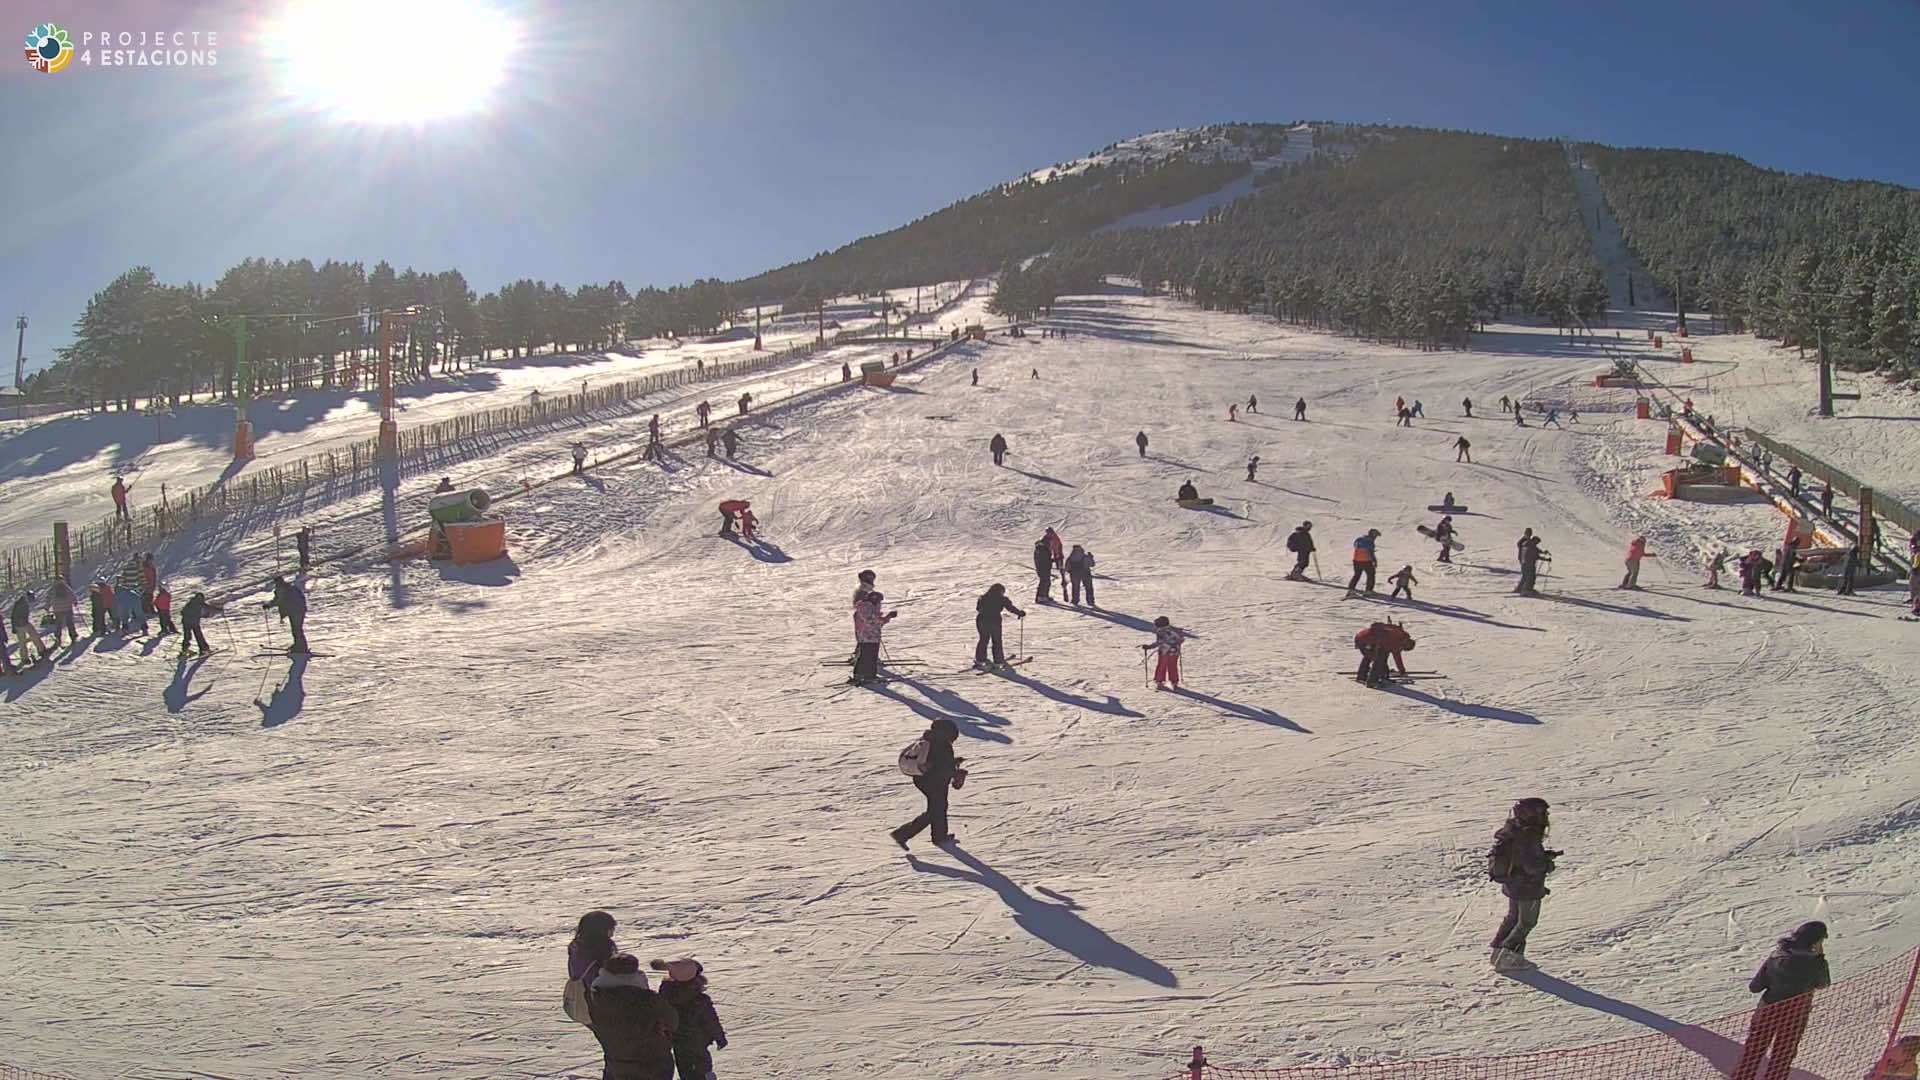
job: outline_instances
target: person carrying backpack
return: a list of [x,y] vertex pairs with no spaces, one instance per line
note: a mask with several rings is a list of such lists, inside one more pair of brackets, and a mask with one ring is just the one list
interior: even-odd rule
[[1547,849],[1543,845],[1549,829],[1549,805],[1543,798],[1529,797],[1515,802],[1506,821],[1496,833],[1488,858],[1488,878],[1501,885],[1509,907],[1492,941],[1491,963],[1499,971],[1530,970],[1535,966],[1526,960],[1524,953],[1529,935],[1537,923],[1544,897],[1550,892],[1545,882],[1561,852]]
[[900,753],[899,766],[926,799],[926,810],[907,824],[893,830],[889,835],[902,850],[907,850],[909,840],[931,826],[933,843],[938,846],[958,843],[948,827],[949,790],[961,787],[967,774],[959,765],[965,760],[955,755],[954,744],[958,736],[958,727],[951,718],[943,716],[933,720],[927,732]]
[[1316,547],[1311,536],[1312,521],[1305,521],[1287,537],[1286,548],[1295,554],[1296,560],[1294,567],[1286,576],[1287,580],[1307,581],[1305,571]]
[[609,912],[595,910],[585,914],[578,921],[575,934],[567,949],[567,980],[563,996],[563,1010],[571,1020],[591,1026],[588,1004],[588,993],[603,963],[619,951],[611,935],[618,925]]
[[1809,920],[1781,939],[1750,981],[1748,991],[1761,994],[1761,1003],[1752,1016],[1741,1056],[1731,1076],[1735,1080],[1785,1080],[1792,1072],[1792,1063],[1807,1026],[1816,991],[1830,986],[1830,968],[1823,949],[1829,930],[1824,922]]

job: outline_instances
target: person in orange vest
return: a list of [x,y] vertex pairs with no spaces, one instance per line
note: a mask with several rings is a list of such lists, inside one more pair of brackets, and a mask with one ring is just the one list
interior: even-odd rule
[[1639,589],[1637,581],[1641,560],[1647,557],[1658,557],[1647,550],[1647,539],[1642,535],[1634,538],[1630,543],[1625,559],[1626,573],[1619,588],[1624,589]]
[[1365,593],[1370,596],[1374,593],[1377,568],[1376,542],[1381,533],[1376,527],[1355,540],[1352,553],[1353,573],[1346,592],[1348,599],[1358,595],[1358,588],[1363,578],[1365,582]]

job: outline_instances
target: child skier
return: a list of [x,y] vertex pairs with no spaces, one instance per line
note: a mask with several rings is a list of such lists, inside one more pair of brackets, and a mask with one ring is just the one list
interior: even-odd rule
[[1402,652],[1414,649],[1417,643],[1404,628],[1391,622],[1375,622],[1356,634],[1353,642],[1363,656],[1355,680],[1368,687],[1378,686],[1387,680],[1389,659],[1393,662],[1400,674],[1406,675]]
[[739,513],[739,520],[741,532],[744,538],[750,541],[755,539],[757,519],[750,508],[742,508]]
[[1252,483],[1256,481],[1256,474],[1261,460],[1258,455],[1254,455],[1249,458],[1246,467],[1246,482]]
[[1168,617],[1162,616],[1154,619],[1155,641],[1142,646],[1143,651],[1157,651],[1158,659],[1154,673],[1155,689],[1164,690],[1169,682],[1177,690],[1180,682],[1179,660],[1185,635],[1181,630],[1173,626]]
[[1729,553],[1723,548],[1714,557],[1710,562],[1708,569],[1709,573],[1705,588],[1716,590],[1720,588],[1719,578],[1728,561]]
[[701,964],[692,960],[666,961],[655,959],[648,964],[652,969],[667,973],[658,993],[678,1014],[679,1022],[673,1034],[673,1055],[681,1080],[714,1080],[712,1056],[708,1046],[724,1049],[727,1045],[727,1038],[712,1000],[706,992],[707,983]]
[[1398,597],[1404,594],[1409,600],[1413,599],[1410,589],[1411,585],[1418,583],[1413,571],[1412,565],[1408,564],[1400,571],[1390,576],[1388,580],[1394,585],[1390,598]]

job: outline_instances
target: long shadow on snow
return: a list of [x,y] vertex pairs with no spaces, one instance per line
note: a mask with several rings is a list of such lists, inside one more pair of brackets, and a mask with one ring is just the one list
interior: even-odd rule
[[720,458],[723,464],[734,470],[756,476],[770,478],[775,475],[768,471],[730,458]]
[[1619,614],[1630,615],[1664,621],[1691,622],[1690,618],[1658,611],[1643,605],[1634,607],[1603,603],[1596,600],[1582,599],[1563,593],[1543,593],[1539,593],[1539,598],[1572,606],[1580,607]]
[[1213,470],[1208,469],[1166,457],[1156,453],[1150,453],[1146,455],[1146,460],[1168,465],[1191,473],[1212,474]]
[[163,693],[163,702],[168,713],[175,714],[182,712],[186,706],[202,697],[212,689],[212,682],[196,693],[188,694],[192,679],[208,658],[203,653],[190,664],[183,659],[177,662],[175,676]]
[[1388,601],[1394,603],[1404,603],[1412,607],[1435,614],[1474,622],[1491,627],[1538,632],[1545,632],[1545,628],[1504,623],[1485,613],[1461,606],[1447,605],[1407,598],[1403,601]]
[[1027,471],[1014,466],[1006,466],[1008,471],[1042,482],[1072,489],[1075,485],[1050,476]]
[[284,683],[275,688],[269,700],[263,703],[256,699],[254,703],[262,712],[262,727],[268,729],[274,728],[289,721],[299,714],[304,705],[305,692],[302,680],[308,657],[296,655],[291,658],[288,674]]
[[1132,718],[1143,718],[1142,714],[1125,707],[1115,696],[1108,694],[1103,702],[1055,688],[1023,674],[1016,669],[1008,669],[997,673],[1004,679],[1032,690],[1049,699],[1068,705],[1110,715]]
[[1016,925],[1035,937],[1091,966],[1110,969],[1168,988],[1178,987],[1178,979],[1168,968],[1120,942],[1079,915],[1078,905],[1069,898],[1051,892],[1060,902],[1051,903],[1031,895],[1001,873],[956,846],[947,850],[966,870],[921,861],[910,855],[909,863],[916,871],[983,885],[993,890],[1012,914]]
[[1254,480],[1249,482],[1256,486],[1278,491],[1298,497],[1305,498],[1337,505],[1340,500],[1291,489],[1263,481]]
[[1508,473],[1547,483],[1558,484],[1560,481],[1542,475],[1530,473],[1521,470],[1479,462],[1468,463],[1471,467],[1489,469]]
[[1458,715],[1481,719],[1488,719],[1523,725],[1537,725],[1542,722],[1532,714],[1490,706],[1475,705],[1433,696],[1409,686],[1388,683],[1379,688],[1387,692],[1421,701]]
[[20,674],[0,680],[0,685],[4,685],[6,689],[5,700],[10,702],[19,699],[46,679],[54,671],[54,665],[42,662],[22,669]]
[[919,679],[892,670],[893,681],[910,687],[926,698],[926,702],[917,701],[883,685],[870,687],[875,693],[899,702],[929,721],[944,718],[953,720],[962,735],[986,741],[1009,743],[1013,741],[1010,737],[990,728],[1010,726],[1010,722],[1002,717],[984,710],[958,694],[938,689]]
[[1155,629],[1150,621],[1106,609],[1065,604],[1053,604],[1052,606],[1060,610],[1088,616],[1110,622],[1134,630],[1151,634]]
[[1181,687],[1176,687],[1168,692],[1222,709],[1225,713],[1301,733],[1311,734],[1309,729],[1270,709],[1233,702],[1208,694]]
[[743,549],[758,561],[770,564],[782,564],[792,562],[792,558],[776,545],[766,540],[757,538],[752,541],[748,541],[734,533],[725,538]]
[[434,564],[443,580],[488,587],[498,587],[512,584],[521,572],[516,562],[509,556],[502,557],[483,563],[460,565],[449,562],[441,562]]

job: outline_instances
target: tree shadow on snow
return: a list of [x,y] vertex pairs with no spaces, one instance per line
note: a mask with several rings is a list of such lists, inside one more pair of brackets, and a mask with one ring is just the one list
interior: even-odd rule
[[910,865],[918,872],[984,885],[994,891],[1012,914],[1015,924],[1036,938],[1090,966],[1113,970],[1169,989],[1179,986],[1177,978],[1168,968],[1120,942],[1079,915],[1079,905],[1055,892],[1047,894],[1058,899],[1056,903],[1038,898],[971,854],[954,846],[947,851],[968,870],[924,862],[909,855]]
[[291,659],[288,673],[284,682],[275,688],[269,700],[265,702],[255,699],[254,704],[261,709],[263,729],[271,729],[286,723],[298,715],[304,706],[305,692],[302,679],[309,658],[296,654]]
[[1233,702],[1184,687],[1175,687],[1168,692],[1220,709],[1225,713],[1304,734],[1312,734],[1309,729],[1270,709]]
[[875,693],[899,702],[929,721],[944,718],[954,722],[962,735],[986,741],[1008,743],[1013,741],[1010,737],[991,728],[1010,726],[1010,722],[1002,717],[982,709],[961,695],[936,688],[924,681],[894,671],[893,681],[911,688],[927,700],[917,701],[883,684],[871,687]]
[[1542,722],[1531,714],[1492,706],[1476,705],[1434,696],[1409,686],[1389,682],[1380,688],[1390,693],[1420,701],[1454,714],[1473,718],[1494,720],[1523,725],[1537,725]]
[[163,702],[168,713],[179,714],[188,705],[202,697],[212,689],[212,683],[195,693],[188,693],[192,679],[208,658],[203,653],[190,663],[182,659],[177,664],[174,678],[163,693]]
[[759,538],[750,541],[734,533],[725,538],[745,551],[758,561],[770,564],[784,564],[794,560],[771,541]]
[[1017,669],[1009,669],[997,673],[1004,679],[1028,688],[1045,697],[1060,703],[1105,714],[1130,718],[1142,718],[1142,714],[1125,707],[1116,697],[1110,694],[1106,695],[1104,702],[1055,688],[1023,674]]

